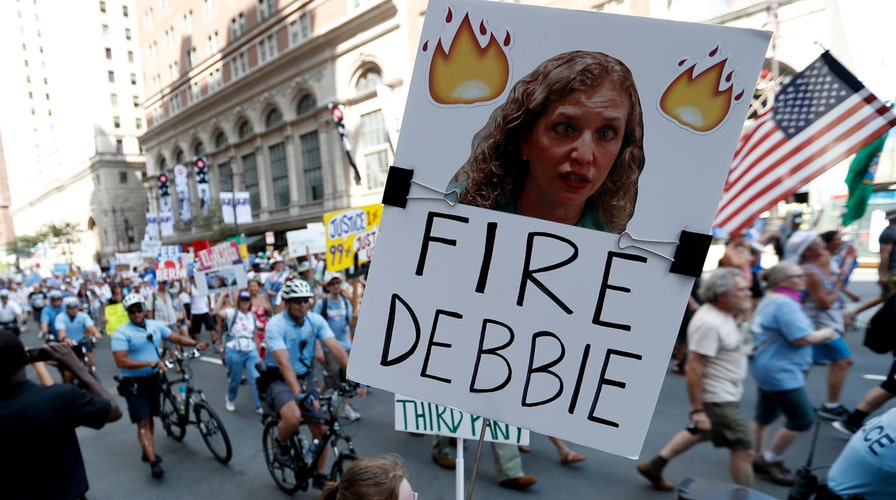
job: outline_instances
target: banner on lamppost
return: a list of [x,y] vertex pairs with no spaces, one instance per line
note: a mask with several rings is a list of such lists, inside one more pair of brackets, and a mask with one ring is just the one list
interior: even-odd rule
[[235,224],[234,203],[234,197],[232,192],[221,192],[219,196],[224,224]]
[[158,224],[159,222],[159,218],[158,213],[154,212],[146,212],[146,225],[144,237],[144,240],[153,239],[158,239],[160,236]]
[[174,172],[175,190],[178,201],[180,221],[185,222],[191,222],[192,218],[190,193],[189,192],[189,183],[187,175],[187,167],[181,164],[174,166]]
[[174,219],[172,210],[160,212],[158,217],[161,237],[166,237],[174,235]]
[[250,201],[250,192],[235,192],[235,216],[237,224],[247,224],[252,222],[252,211]]

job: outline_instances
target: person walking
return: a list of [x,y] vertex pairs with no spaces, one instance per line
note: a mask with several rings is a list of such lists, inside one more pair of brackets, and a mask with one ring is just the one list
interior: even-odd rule
[[753,487],[754,476],[752,468],[753,444],[749,426],[739,404],[743,394],[743,382],[747,375],[749,345],[745,345],[745,339],[735,319],[738,314],[751,308],[751,289],[738,268],[719,268],[702,280],[697,293],[704,302],[695,312],[687,329],[688,353],[685,372],[686,384],[691,406],[689,427],[677,433],[655,457],[638,465],[636,470],[651,482],[656,490],[672,491],[676,486],[663,478],[662,471],[669,461],[699,443],[711,441],[715,447],[723,447],[731,450],[729,468],[734,483],[748,487]]
[[216,305],[216,310],[221,322],[227,328],[222,332],[225,344],[225,360],[228,371],[228,384],[225,402],[225,408],[231,412],[236,410],[235,402],[244,369],[247,373],[248,381],[253,394],[254,406],[256,414],[263,413],[256,383],[259,373],[256,365],[261,362],[257,348],[259,340],[256,334],[258,321],[251,309],[251,294],[247,291],[241,291],[238,295],[236,308],[224,306],[225,298],[228,294],[222,293]]
[[[836,338],[836,333],[829,326],[817,330],[801,306],[801,299],[806,287],[806,274],[797,263],[785,260],[762,273],[761,277],[767,284],[768,292],[754,311],[750,325],[755,344],[750,364],[750,371],[758,386],[759,395],[752,427],[755,450],[753,465],[755,473],[777,484],[788,486],[793,484],[794,479],[790,470],[784,465],[783,455],[796,439],[813,425],[815,413],[805,389],[806,375],[812,363],[812,345],[828,342]],[[773,436],[768,447],[764,449],[769,426],[783,413],[786,418],[784,425]]]

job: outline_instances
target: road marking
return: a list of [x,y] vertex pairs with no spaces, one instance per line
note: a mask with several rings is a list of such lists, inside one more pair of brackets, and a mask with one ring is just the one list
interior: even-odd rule
[[219,366],[223,366],[223,362],[218,358],[204,356],[200,356],[198,359],[201,361],[219,365]]
[[863,374],[862,377],[869,380],[882,381],[886,380],[886,376],[881,375],[867,374]]

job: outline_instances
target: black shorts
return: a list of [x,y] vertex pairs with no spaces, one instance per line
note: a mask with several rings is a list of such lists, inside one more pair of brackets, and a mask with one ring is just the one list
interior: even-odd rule
[[212,332],[216,330],[217,325],[215,320],[210,313],[192,314],[191,319],[189,333],[192,335],[198,335],[200,332],[203,325],[205,325],[207,331]]
[[142,377],[125,377],[123,380],[130,383],[131,392],[126,398],[128,408],[128,412],[132,423],[137,423],[145,418],[159,416],[160,412],[160,400],[162,387],[159,374],[154,374]]
[[[269,385],[265,394],[265,402],[270,408],[279,413],[282,408],[291,401],[295,401],[295,397],[285,382],[280,380],[275,380]],[[299,383],[302,387],[302,391],[306,394],[312,394],[318,401],[320,397],[318,380],[312,375],[309,375],[303,378],[299,378]],[[298,405],[303,418],[323,422],[327,420],[328,416],[322,409],[318,410],[312,410],[307,408],[303,405]]]

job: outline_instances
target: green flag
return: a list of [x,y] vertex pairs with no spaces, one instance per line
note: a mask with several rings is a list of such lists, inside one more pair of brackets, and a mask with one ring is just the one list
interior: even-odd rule
[[863,216],[873,189],[875,172],[887,135],[885,133],[857,152],[851,164],[845,180],[848,187],[849,193],[845,211],[842,218],[842,223],[844,227],[849,225]]

